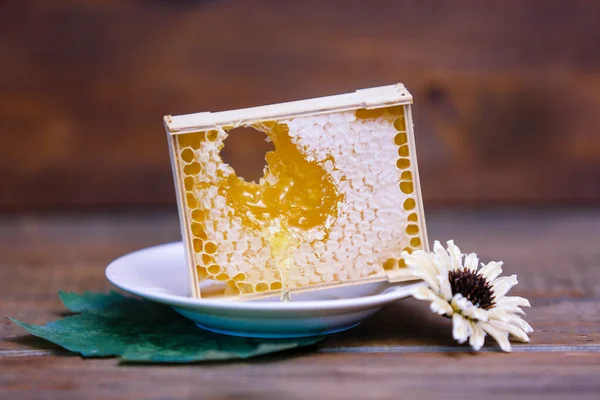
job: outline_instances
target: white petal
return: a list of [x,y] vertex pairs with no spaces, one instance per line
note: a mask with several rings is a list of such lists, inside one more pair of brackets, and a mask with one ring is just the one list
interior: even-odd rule
[[510,275],[512,276],[502,277],[497,279],[492,283],[494,295],[498,299],[503,296],[513,287],[518,284],[517,275]]
[[424,300],[433,301],[440,298],[439,297],[439,296],[430,289],[426,287],[422,286],[419,286],[411,292],[412,296],[419,300]]
[[441,296],[448,301],[451,301],[452,297],[452,292],[450,283],[447,276],[440,275],[437,277],[437,281],[439,285],[440,291]]
[[530,302],[526,299],[522,297],[516,296],[504,296],[499,298],[495,301],[495,302],[497,306],[510,306],[527,307],[531,307]]
[[460,344],[465,343],[470,335],[470,327],[466,319],[461,315],[457,313],[452,315],[453,327],[453,338],[459,342]]
[[520,317],[515,315],[508,315],[508,316],[505,321],[513,325],[517,326],[525,332],[527,333],[531,333],[534,331],[532,327],[524,320]]
[[462,267],[462,255],[460,249],[455,245],[453,240],[449,240],[447,243],[448,254],[449,254],[451,265],[450,263],[449,269],[455,270],[463,268]]
[[452,308],[448,302],[440,298],[436,299],[431,302],[430,307],[431,311],[439,315],[443,315],[452,316],[454,312]]
[[435,241],[434,246],[434,262],[439,271],[439,275],[444,275],[448,272],[451,267],[451,261],[449,256],[447,252],[441,245],[439,241]]
[[515,338],[523,342],[529,342],[529,338],[527,334],[521,329],[517,326],[500,321],[490,321],[489,324],[500,330],[503,330],[507,332]]
[[437,270],[434,268],[430,268],[426,260],[428,257],[410,255],[405,252],[402,255],[407,265],[413,274],[418,277],[423,279],[434,291],[439,292],[439,285],[437,281]]
[[508,339],[508,332],[500,330],[486,322],[480,322],[479,324],[482,329],[496,340],[500,346],[501,349],[506,352],[511,352],[512,350],[510,343]]
[[477,254],[473,253],[469,253],[465,258],[464,264],[464,268],[473,271],[477,271],[479,258],[478,260]]
[[469,343],[474,350],[476,351],[480,350],[484,343],[486,334],[481,328],[475,321],[469,320],[470,327],[472,332],[469,341]]
[[502,272],[502,268],[503,262],[497,262],[493,261],[486,264],[481,263],[482,267],[478,272],[490,282],[497,278]]

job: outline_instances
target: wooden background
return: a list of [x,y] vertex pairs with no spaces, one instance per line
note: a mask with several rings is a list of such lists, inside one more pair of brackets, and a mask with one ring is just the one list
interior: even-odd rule
[[[426,206],[512,204],[599,204],[600,193],[600,1],[547,0],[383,1],[232,1],[154,0],[100,1],[57,0],[51,1],[0,1],[0,211],[173,205],[174,195],[161,115],[222,110],[331,94],[402,81],[413,92],[418,151]],[[262,146],[256,140],[231,142],[227,155],[240,160],[239,172],[260,168]]]

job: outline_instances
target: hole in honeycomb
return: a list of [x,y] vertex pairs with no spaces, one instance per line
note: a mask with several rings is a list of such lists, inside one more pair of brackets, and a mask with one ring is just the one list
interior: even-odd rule
[[196,175],[200,172],[201,168],[199,163],[198,162],[194,162],[191,164],[189,164],[184,167],[184,174],[187,175]]
[[403,171],[401,175],[401,180],[408,181],[412,181],[412,173],[409,171]]
[[184,186],[186,191],[190,191],[193,189],[194,185],[194,179],[191,177],[186,177],[184,180]]
[[394,139],[394,143],[399,146],[400,146],[407,143],[407,135],[405,132],[401,132],[396,135]]
[[196,199],[193,194],[189,193],[187,193],[186,196],[187,206],[191,208],[195,208],[198,204]]
[[246,280],[247,277],[246,276],[244,273],[237,273],[233,278],[233,280],[240,282]]
[[412,254],[413,250],[411,247],[406,247],[402,250],[405,251],[410,254]]
[[400,188],[402,192],[406,194],[410,194],[414,191],[414,187],[412,182],[408,182],[404,181],[400,183]]
[[399,147],[398,151],[398,155],[402,157],[406,157],[410,154],[409,153],[408,145],[404,145],[400,147]]
[[410,240],[410,245],[415,248],[419,248],[421,245],[421,241],[419,237],[415,237]]
[[404,258],[401,258],[398,263],[398,267],[401,268],[406,268],[407,266],[405,262]]
[[177,141],[180,147],[186,147],[190,145],[190,135],[188,134],[180,134],[182,135],[177,135]]
[[414,235],[418,234],[419,230],[418,226],[414,224],[409,224],[406,229],[406,233],[410,235]]
[[213,254],[216,252],[217,248],[216,244],[212,242],[206,242],[205,245],[205,252],[209,254]]
[[209,265],[214,261],[213,257],[207,254],[202,254],[202,261],[204,265]]
[[403,205],[403,206],[405,210],[411,210],[415,208],[416,207],[416,203],[414,199],[410,198],[406,200],[405,201]]
[[219,265],[213,264],[208,267],[208,272],[211,274],[215,275],[220,273],[221,272],[221,268]]
[[193,161],[194,157],[194,152],[188,148],[185,148],[181,153],[181,158],[184,162],[189,163],[190,163]]
[[399,169],[405,169],[409,167],[410,165],[410,160],[406,158],[399,158],[396,164]]
[[193,247],[195,252],[197,253],[202,252],[203,248],[203,241],[199,239],[194,239],[193,242]]
[[415,213],[413,213],[408,216],[408,221],[415,222],[419,221],[418,220],[417,214]]
[[392,270],[395,268],[397,264],[397,260],[393,258],[390,258],[384,262],[383,266],[384,270]]
[[271,283],[270,288],[272,290],[280,290],[282,287],[282,283],[278,281]]
[[268,290],[269,288],[269,287],[266,283],[262,282],[259,282],[255,287],[257,292],[263,292]]
[[405,131],[406,129],[405,120],[403,116],[399,117],[394,121],[394,126],[396,130],[401,131]]
[[205,136],[204,132],[194,132],[196,133],[191,133],[183,136],[189,136],[189,146],[196,150],[200,148],[201,142],[205,140]]
[[275,150],[272,142],[266,142],[266,134],[252,127],[239,127],[229,130],[225,145],[220,154],[224,162],[230,165],[235,171],[237,176],[249,182],[258,182],[263,175],[266,164],[265,153]]

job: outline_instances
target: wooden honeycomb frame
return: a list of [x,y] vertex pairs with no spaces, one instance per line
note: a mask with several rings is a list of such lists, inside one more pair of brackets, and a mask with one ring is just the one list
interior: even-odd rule
[[[189,153],[203,141],[214,141],[216,129],[221,128],[227,130],[240,126],[249,126],[266,121],[272,121],[348,111],[354,111],[358,117],[361,112],[364,118],[369,118],[371,113],[381,110],[398,114],[393,126],[398,130],[394,140],[398,150],[398,159],[396,165],[402,172],[399,184],[401,192],[409,196],[402,206],[408,213],[406,233],[411,238],[403,250],[410,251],[421,248],[428,249],[427,235],[420,188],[411,111],[412,97],[402,84],[360,90],[347,94],[246,109],[213,113],[201,113],[177,116],[165,116],[164,121],[169,140],[169,145],[181,226],[188,264],[189,278],[192,297],[202,298],[201,284],[215,280],[243,288],[244,282],[223,273],[210,263],[210,255],[216,251],[215,244],[206,240],[206,235],[195,221],[194,216],[196,200],[189,190],[186,179],[198,173],[198,167]],[[395,282],[414,279],[405,266],[404,261],[399,255],[384,262],[382,274],[348,281],[313,285],[293,289],[292,292],[311,290],[357,284],[374,281],[386,281]],[[280,287],[270,285],[256,293],[241,291],[244,299],[254,298],[273,295]]]

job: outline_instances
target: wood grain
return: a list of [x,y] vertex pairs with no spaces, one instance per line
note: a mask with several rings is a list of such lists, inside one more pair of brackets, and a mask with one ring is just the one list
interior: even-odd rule
[[[600,172],[600,74],[600,24],[600,3],[586,0],[464,1],[458,3],[439,0],[404,2],[389,0],[368,3],[357,0],[284,2],[272,0],[252,2],[203,1],[26,1],[0,3],[0,130],[3,140],[0,149],[1,209],[173,205],[174,199],[167,149],[161,122],[161,115],[236,108],[312,97],[403,81],[414,94],[416,129],[425,205],[512,203],[597,203],[600,198],[597,176]],[[261,169],[261,142],[232,144],[227,153],[240,159],[240,174]]]
[[354,330],[331,336],[316,348],[275,355],[242,362],[202,364],[183,366],[148,366],[120,365],[114,359],[88,360],[73,356],[51,344],[27,335],[5,318],[11,316],[30,322],[41,323],[55,319],[64,312],[56,294],[57,290],[78,291],[111,289],[104,277],[104,267],[113,258],[134,249],[179,239],[178,220],[175,213],[51,215],[32,217],[0,217],[0,378],[0,398],[13,399],[143,398],[272,399],[290,398],[375,399],[398,398],[399,394],[408,399],[481,397],[492,398],[596,399],[600,389],[597,377],[600,372],[600,249],[596,246],[600,233],[600,210],[553,210],[440,211],[427,214],[431,238],[454,238],[464,252],[477,251],[483,259],[505,260],[505,274],[518,273],[520,284],[513,291],[530,299],[533,305],[526,318],[535,328],[530,344],[515,344],[515,355],[502,354],[490,343],[477,355],[452,340],[450,322],[430,313],[425,303],[410,299],[391,304]]

